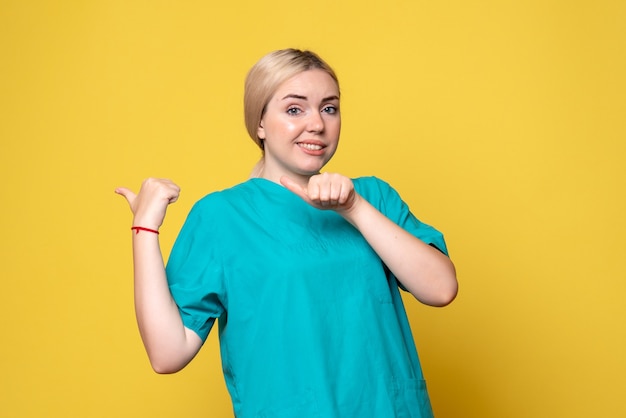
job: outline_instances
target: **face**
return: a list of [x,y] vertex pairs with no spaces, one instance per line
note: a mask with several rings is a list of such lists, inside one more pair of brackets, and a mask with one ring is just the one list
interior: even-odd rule
[[332,157],[338,145],[341,121],[339,109],[339,93],[337,84],[329,74],[322,70],[315,69],[299,73],[281,84],[269,102],[258,129],[258,137],[264,140],[264,166],[263,177],[278,182],[283,175],[289,176],[294,180],[304,182],[312,175],[317,174]]

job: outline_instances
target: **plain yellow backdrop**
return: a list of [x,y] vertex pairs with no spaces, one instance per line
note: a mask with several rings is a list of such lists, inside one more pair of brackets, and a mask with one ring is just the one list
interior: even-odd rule
[[429,308],[405,298],[437,417],[626,417],[626,312],[625,223],[626,155],[626,3],[622,1],[432,1],[411,0],[312,2],[244,1],[0,1],[0,242],[1,272],[0,417],[233,417],[222,377],[215,332],[192,364],[178,375],[158,376],[151,371],[133,319],[130,213],[123,199],[112,192],[119,185],[137,189],[145,176],[171,177],[183,187],[180,201],[171,207],[160,237],[166,256],[191,205],[203,195],[244,180],[259,154],[243,129],[242,88],[245,72],[262,54],[283,47],[311,48],[335,66],[342,84],[343,133],[341,147],[328,169],[352,176],[376,175],[392,183],[420,218],[444,231],[460,278],[460,297],[446,309]]

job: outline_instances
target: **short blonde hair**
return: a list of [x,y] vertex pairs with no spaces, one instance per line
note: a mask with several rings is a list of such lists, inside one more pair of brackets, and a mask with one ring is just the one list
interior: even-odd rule
[[263,150],[263,140],[259,138],[257,133],[267,105],[279,86],[285,81],[302,72],[313,69],[320,69],[328,73],[339,86],[337,76],[331,67],[316,54],[310,51],[294,49],[290,48],[271,52],[260,59],[249,71],[245,81],[244,98],[244,116],[246,128],[253,141]]

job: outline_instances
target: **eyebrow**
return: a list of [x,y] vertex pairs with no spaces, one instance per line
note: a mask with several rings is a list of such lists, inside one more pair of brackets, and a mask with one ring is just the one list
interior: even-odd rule
[[[305,96],[300,95],[296,94],[288,94],[281,99],[283,100],[287,99],[289,98],[303,100],[307,100],[309,99]],[[322,99],[322,102],[325,102],[335,100],[339,100],[339,96],[333,95]]]

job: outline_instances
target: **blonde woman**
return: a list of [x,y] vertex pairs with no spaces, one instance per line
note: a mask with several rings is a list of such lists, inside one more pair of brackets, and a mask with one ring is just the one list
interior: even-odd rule
[[183,368],[194,357],[218,319],[223,371],[237,418],[268,417],[372,417],[432,417],[432,410],[399,288],[409,292],[425,305],[446,306],[457,296],[457,278],[443,238],[437,230],[419,221],[392,187],[375,177],[351,178],[321,171],[337,150],[341,124],[339,83],[334,71],[313,52],[290,49],[268,53],[249,72],[245,85],[244,108],[247,131],[263,153],[250,179],[227,190],[211,193],[196,203],[182,227],[165,269],[157,237],[167,206],[177,200],[180,188],[167,179],[147,179],[137,195],[125,187],[116,190],[127,199],[133,213],[133,243],[136,311],[140,332],[153,368],[157,373],[173,373]]

